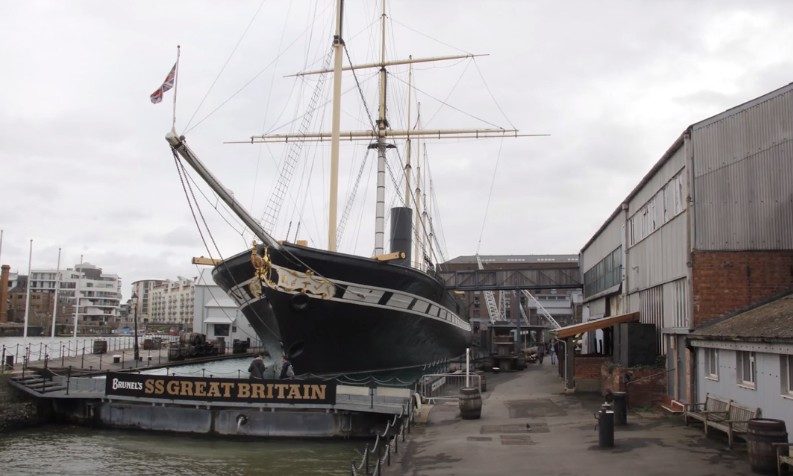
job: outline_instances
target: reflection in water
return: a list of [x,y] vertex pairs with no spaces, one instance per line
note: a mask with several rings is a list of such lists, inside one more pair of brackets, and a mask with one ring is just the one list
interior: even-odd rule
[[355,449],[364,446],[362,441],[233,439],[144,432],[99,429],[53,425],[0,436],[0,466],[3,475],[56,474],[75,475],[98,474],[116,475],[139,474],[237,475],[260,474],[295,475],[308,474],[349,474],[350,462],[356,455]]

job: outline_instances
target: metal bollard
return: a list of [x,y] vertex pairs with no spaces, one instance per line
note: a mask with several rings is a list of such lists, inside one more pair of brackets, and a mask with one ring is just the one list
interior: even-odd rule
[[609,448],[614,446],[614,412],[610,404],[604,403],[599,411],[595,414],[597,419],[598,439],[598,445],[602,448]]

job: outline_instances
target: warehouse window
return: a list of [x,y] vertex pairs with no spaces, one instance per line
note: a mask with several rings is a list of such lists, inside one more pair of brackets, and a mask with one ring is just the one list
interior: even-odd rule
[[780,355],[780,369],[781,389],[782,395],[786,396],[793,397],[793,355]]
[[705,373],[707,378],[713,380],[718,380],[718,349],[712,349],[708,348],[710,349],[705,349],[705,361],[706,369]]
[[755,352],[746,352],[740,351],[736,353],[736,359],[737,381],[739,385],[751,388],[755,388],[756,378],[756,367]]
[[622,259],[622,250],[620,246],[584,273],[584,293],[586,297],[591,296],[620,283],[621,281]]

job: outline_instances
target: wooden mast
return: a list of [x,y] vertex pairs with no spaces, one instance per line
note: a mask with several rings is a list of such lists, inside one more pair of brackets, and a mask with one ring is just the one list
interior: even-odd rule
[[344,46],[342,36],[343,0],[337,0],[336,25],[336,31],[333,42],[334,54],[332,117],[331,144],[330,182],[329,191],[328,234],[328,251],[336,251],[338,186],[339,148],[340,124],[340,102],[342,78],[341,73],[343,55],[342,50]]
[[374,256],[384,254],[385,203],[385,171],[386,151],[385,132],[388,126],[386,115],[386,89],[387,73],[384,65],[385,61],[385,36],[386,2],[383,0],[381,18],[381,51],[380,60],[382,65],[379,70],[379,94],[378,117],[376,123],[378,132],[376,141],[377,155],[376,195]]

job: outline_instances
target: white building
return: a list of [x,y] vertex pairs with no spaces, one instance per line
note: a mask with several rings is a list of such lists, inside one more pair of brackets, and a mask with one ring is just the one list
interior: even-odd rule
[[166,280],[151,288],[150,297],[150,318],[149,323],[174,325],[186,329],[192,328],[194,313],[194,296],[195,278],[186,278],[180,277],[175,281]]
[[[82,263],[63,270],[48,269],[42,270],[31,270],[30,285],[31,292],[53,292],[58,286],[58,302],[68,304],[67,316],[62,313],[63,306],[59,305],[59,321],[73,323],[76,310],[79,326],[97,329],[106,328],[115,328],[120,322],[121,279],[116,275],[103,273],[102,269],[89,263]],[[80,300],[74,299],[76,294]]]
[[732,400],[742,406],[753,409],[761,409],[763,417],[784,420],[787,428],[793,428],[793,293],[699,329],[690,335],[690,343],[695,350],[697,366],[696,379],[700,402],[708,394],[727,400]]
[[250,338],[252,345],[257,345],[258,337],[235,302],[218,286],[212,282],[210,270],[203,270],[196,280],[194,298],[194,317],[192,327],[193,331],[206,334],[208,341],[222,336],[226,341],[227,346],[230,346],[234,339],[245,340]]
[[156,279],[134,281],[132,284],[132,296],[136,296],[137,299],[132,302],[130,312],[137,311],[138,315],[138,322],[144,324],[149,322],[153,322],[151,310],[151,298],[154,287],[163,284],[166,280]]

